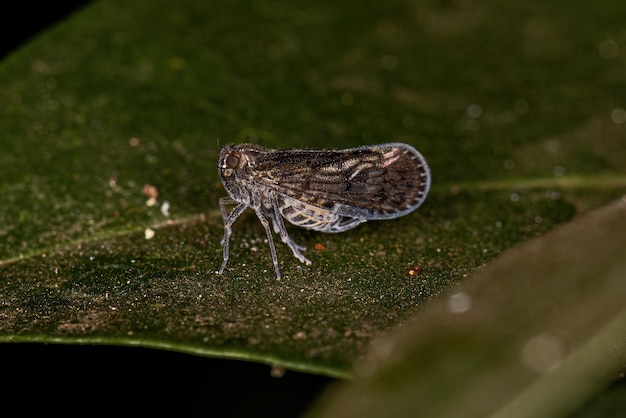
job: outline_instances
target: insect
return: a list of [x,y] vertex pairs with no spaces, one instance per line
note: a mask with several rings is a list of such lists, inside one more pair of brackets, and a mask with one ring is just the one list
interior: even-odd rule
[[[218,159],[218,170],[223,184],[230,197],[221,198],[219,202],[224,224],[223,249],[223,262],[217,274],[223,274],[229,258],[229,242],[232,232],[232,225],[247,208],[253,209],[265,230],[277,279],[281,277],[273,238],[272,229],[290,249],[298,260],[308,266],[312,263],[302,253],[306,248],[295,243],[288,234],[284,220],[297,226],[322,232],[332,233],[343,232],[369,220],[391,219],[406,215],[416,209],[424,202],[430,187],[430,171],[426,161],[416,149],[404,143],[386,143],[377,145],[338,150],[296,149],[292,150],[270,149],[255,144],[225,145],[220,151]],[[234,204],[235,208],[228,214],[225,206]]]

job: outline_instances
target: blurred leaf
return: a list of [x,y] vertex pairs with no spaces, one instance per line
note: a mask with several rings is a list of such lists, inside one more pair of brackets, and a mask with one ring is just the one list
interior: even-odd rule
[[[396,417],[419,416],[454,417],[552,417],[568,415],[626,370],[626,308],[626,261],[623,256],[626,245],[626,197],[615,203],[510,251],[473,276],[447,296],[432,302],[404,326],[374,346],[368,359],[357,368],[357,376],[353,383],[335,389],[311,416],[338,417]],[[616,400],[621,407],[613,410],[623,412],[624,399],[623,395]]]
[[[350,376],[352,363],[365,353],[370,342],[406,321],[433,299],[516,244],[538,236],[620,196],[625,188],[624,105],[626,86],[619,46],[626,42],[616,11],[622,7],[618,1],[585,5],[495,2],[491,4],[412,2],[335,2],[318,0],[304,7],[290,2],[238,1],[216,4],[192,0],[177,3],[111,0],[96,2],[1,62],[0,176],[0,277],[0,340],[140,345],[214,356],[242,358],[333,376]],[[345,234],[329,235],[291,229],[294,240],[308,247],[313,266],[301,266],[281,244],[278,249],[284,279],[275,279],[262,229],[252,214],[235,223],[230,263],[223,277],[214,274],[221,261],[222,220],[216,203],[224,193],[215,169],[218,147],[224,143],[251,141],[274,147],[345,147],[398,140],[415,145],[428,159],[434,178],[432,192],[421,210],[399,220],[369,223]],[[144,185],[154,185],[159,193],[154,206],[142,192]],[[146,240],[145,229],[155,230],[154,238]],[[418,275],[408,274],[416,265],[422,269]]]

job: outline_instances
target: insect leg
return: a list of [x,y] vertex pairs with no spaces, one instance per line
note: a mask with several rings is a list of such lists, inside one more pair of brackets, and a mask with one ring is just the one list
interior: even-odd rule
[[230,203],[231,199],[227,198],[221,198],[220,201],[220,207],[222,212],[224,224],[224,236],[222,240],[223,250],[223,262],[217,274],[222,274],[227,264],[229,257],[229,241],[232,231],[232,226],[235,221],[243,212],[248,206],[247,204],[241,203],[234,208],[230,214],[226,217],[226,212],[225,205]]
[[287,244],[292,251],[295,257],[301,262],[308,265],[313,263],[303,255],[300,251],[306,250],[306,247],[300,245],[294,242],[288,234],[284,221],[279,209],[279,205],[278,200],[276,196],[272,196],[271,201],[272,207],[274,211],[273,219],[275,228],[277,227],[283,243]]
[[[281,229],[282,217],[278,214],[275,213],[273,207],[271,212],[265,212],[266,215],[269,216],[272,221],[272,223],[273,231],[277,234],[281,234]],[[303,246],[296,243],[292,241],[293,245],[294,245],[298,248],[296,249],[303,251],[307,248]],[[281,219],[281,223],[277,222],[276,219]],[[283,230],[285,230],[286,229],[283,224]]]
[[[223,197],[219,199],[219,204],[224,225],[226,225],[227,220],[228,218],[228,214],[226,209],[226,205],[238,204],[238,202],[233,199],[229,197]],[[221,239],[220,245],[224,245],[224,238]]]
[[281,279],[281,275],[279,269],[277,256],[271,228],[270,227],[269,223],[263,214],[261,207],[254,209],[256,214],[264,228],[265,229],[272,258],[277,278]]

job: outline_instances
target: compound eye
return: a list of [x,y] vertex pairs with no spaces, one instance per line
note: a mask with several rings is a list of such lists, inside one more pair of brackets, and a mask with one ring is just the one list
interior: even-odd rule
[[239,156],[238,156],[234,154],[231,154],[225,158],[225,166],[228,168],[232,169],[236,168],[239,164],[240,160]]

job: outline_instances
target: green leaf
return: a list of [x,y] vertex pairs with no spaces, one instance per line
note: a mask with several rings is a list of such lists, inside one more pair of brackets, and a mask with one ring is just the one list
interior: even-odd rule
[[454,417],[520,417],[567,416],[623,373],[626,362],[626,310],[623,305],[626,294],[626,261],[623,256],[626,245],[626,197],[619,201],[541,237],[515,248],[473,276],[446,296],[432,302],[413,319],[374,346],[367,360],[358,365],[356,380],[326,396],[311,416],[336,417],[396,417],[419,416]]
[[[439,297],[515,245],[537,237],[621,196],[626,185],[625,108],[626,87],[621,48],[625,42],[618,0],[590,4],[493,2],[489,4],[417,2],[334,2],[318,0],[304,7],[290,2],[238,1],[216,4],[195,0],[176,2],[107,0],[94,3],[1,62],[0,133],[2,173],[0,184],[0,340],[135,345],[269,363],[296,370],[342,377],[352,376],[352,365],[366,354],[370,343],[439,303]],[[368,223],[344,234],[328,235],[290,228],[291,237],[306,247],[312,266],[301,265],[282,244],[277,243],[283,279],[275,279],[263,230],[252,213],[235,223],[229,266],[220,277],[222,221],[217,200],[225,194],[215,169],[218,147],[228,142],[255,142],[272,147],[339,148],[390,141],[409,142],[425,155],[433,172],[433,190],[420,210],[398,220]],[[147,184],[159,191],[154,202],[141,192]],[[524,302],[534,307],[535,294],[525,293]],[[584,244],[586,235],[571,239]]]

